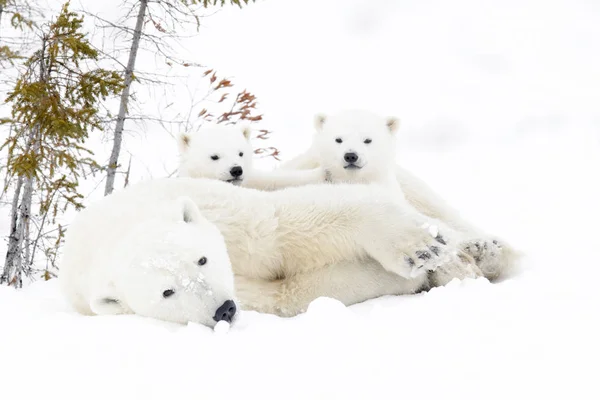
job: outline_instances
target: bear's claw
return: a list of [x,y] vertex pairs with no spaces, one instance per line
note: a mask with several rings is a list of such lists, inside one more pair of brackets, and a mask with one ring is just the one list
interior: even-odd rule
[[447,243],[444,238],[440,235],[438,234],[435,238],[435,240],[444,245],[448,244]]
[[472,257],[475,261],[478,264],[487,259],[495,258],[499,255],[502,250],[502,245],[496,240],[475,239],[465,242],[462,247],[464,251]]

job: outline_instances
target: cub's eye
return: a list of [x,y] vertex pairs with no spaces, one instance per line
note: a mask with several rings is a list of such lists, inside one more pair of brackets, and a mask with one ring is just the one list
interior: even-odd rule
[[239,155],[241,157],[243,157],[244,153],[242,152],[240,152]]
[[372,143],[372,139],[368,138],[364,140],[365,145],[366,144],[368,144]]
[[216,161],[217,159],[218,161],[219,157],[218,155],[213,155],[212,154],[211,159]]
[[167,289],[169,290],[165,290],[162,295],[163,295],[164,298],[167,298],[171,296],[175,293],[175,291],[171,289]]
[[340,138],[337,138],[334,140],[338,143],[342,143],[344,141]]
[[201,266],[205,265],[207,263],[207,259],[206,257],[202,257],[198,260],[198,264]]

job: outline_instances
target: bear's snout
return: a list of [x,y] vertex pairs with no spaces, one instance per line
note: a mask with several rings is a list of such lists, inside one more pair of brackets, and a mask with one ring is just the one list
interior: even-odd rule
[[230,323],[232,320],[236,312],[236,306],[234,300],[226,300],[217,310],[213,318],[217,322],[223,320]]
[[359,158],[357,154],[354,152],[348,152],[344,154],[344,159],[347,163],[352,164],[356,163],[357,162]]
[[239,178],[243,173],[243,168],[240,166],[235,166],[231,168],[230,171],[231,176],[235,178]]

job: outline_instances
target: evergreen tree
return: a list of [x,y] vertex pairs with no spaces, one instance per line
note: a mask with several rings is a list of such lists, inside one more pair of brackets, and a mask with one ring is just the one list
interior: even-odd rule
[[[36,251],[44,234],[44,225],[56,223],[56,217],[70,207],[80,209],[82,196],[78,189],[79,178],[86,173],[97,171],[100,167],[92,158],[93,153],[84,145],[90,132],[102,129],[99,106],[107,97],[119,94],[124,89],[123,80],[119,72],[89,67],[98,59],[99,53],[90,45],[86,34],[82,32],[83,18],[70,10],[67,2],[56,19],[48,25],[41,28],[40,47],[23,65],[23,70],[6,100],[11,106],[11,117],[3,119],[0,123],[11,126],[11,133],[1,147],[8,152],[7,167],[8,181],[14,185],[8,248],[0,283],[22,287],[23,275],[32,274]],[[35,192],[39,213],[32,217],[33,196]],[[36,218],[35,239],[31,231],[31,220]],[[59,226],[56,240],[59,244],[64,230]],[[51,274],[47,268],[46,278]]]

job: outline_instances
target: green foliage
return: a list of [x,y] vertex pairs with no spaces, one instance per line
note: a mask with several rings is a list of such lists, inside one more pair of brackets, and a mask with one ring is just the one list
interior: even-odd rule
[[0,0],[0,12],[5,14],[10,15],[10,23],[13,28],[22,30],[26,28],[32,29],[36,24],[29,18],[20,11],[19,10],[27,6],[27,3],[23,4],[15,0]]
[[21,29],[21,30],[25,27],[29,28],[33,28],[33,21],[24,17],[21,13],[15,12],[12,15],[11,20],[11,24],[14,28]]
[[[12,28],[21,30],[22,32],[26,28],[30,30],[35,27],[35,23],[31,19],[24,15],[20,9],[28,7],[28,4],[17,3],[17,0],[0,0],[0,23],[3,16],[6,15],[10,17],[10,24]],[[0,68],[3,67],[1,63],[5,61],[13,65],[15,60],[23,58],[17,52],[6,45],[0,45]],[[0,31],[0,37],[3,32]]]
[[14,130],[0,148],[8,151],[7,171],[10,177],[20,176],[34,179],[40,200],[42,214],[51,212],[52,220],[69,206],[82,207],[81,200],[82,196],[78,191],[78,180],[81,175],[99,169],[99,165],[90,157],[94,154],[84,146],[89,133],[94,129],[102,130],[102,117],[99,113],[99,103],[111,96],[118,95],[123,88],[123,80],[118,72],[101,69],[89,69],[87,65],[98,59],[98,54],[81,31],[83,20],[78,14],[69,11],[67,1],[56,20],[43,29],[42,46],[24,64],[24,69],[6,100],[11,106],[11,118],[0,120],[0,124],[11,124]]
[[0,46],[0,62],[4,61],[8,61],[11,65],[14,65],[14,61],[18,59],[22,59],[24,57],[21,57],[18,53],[13,51],[7,46]]

